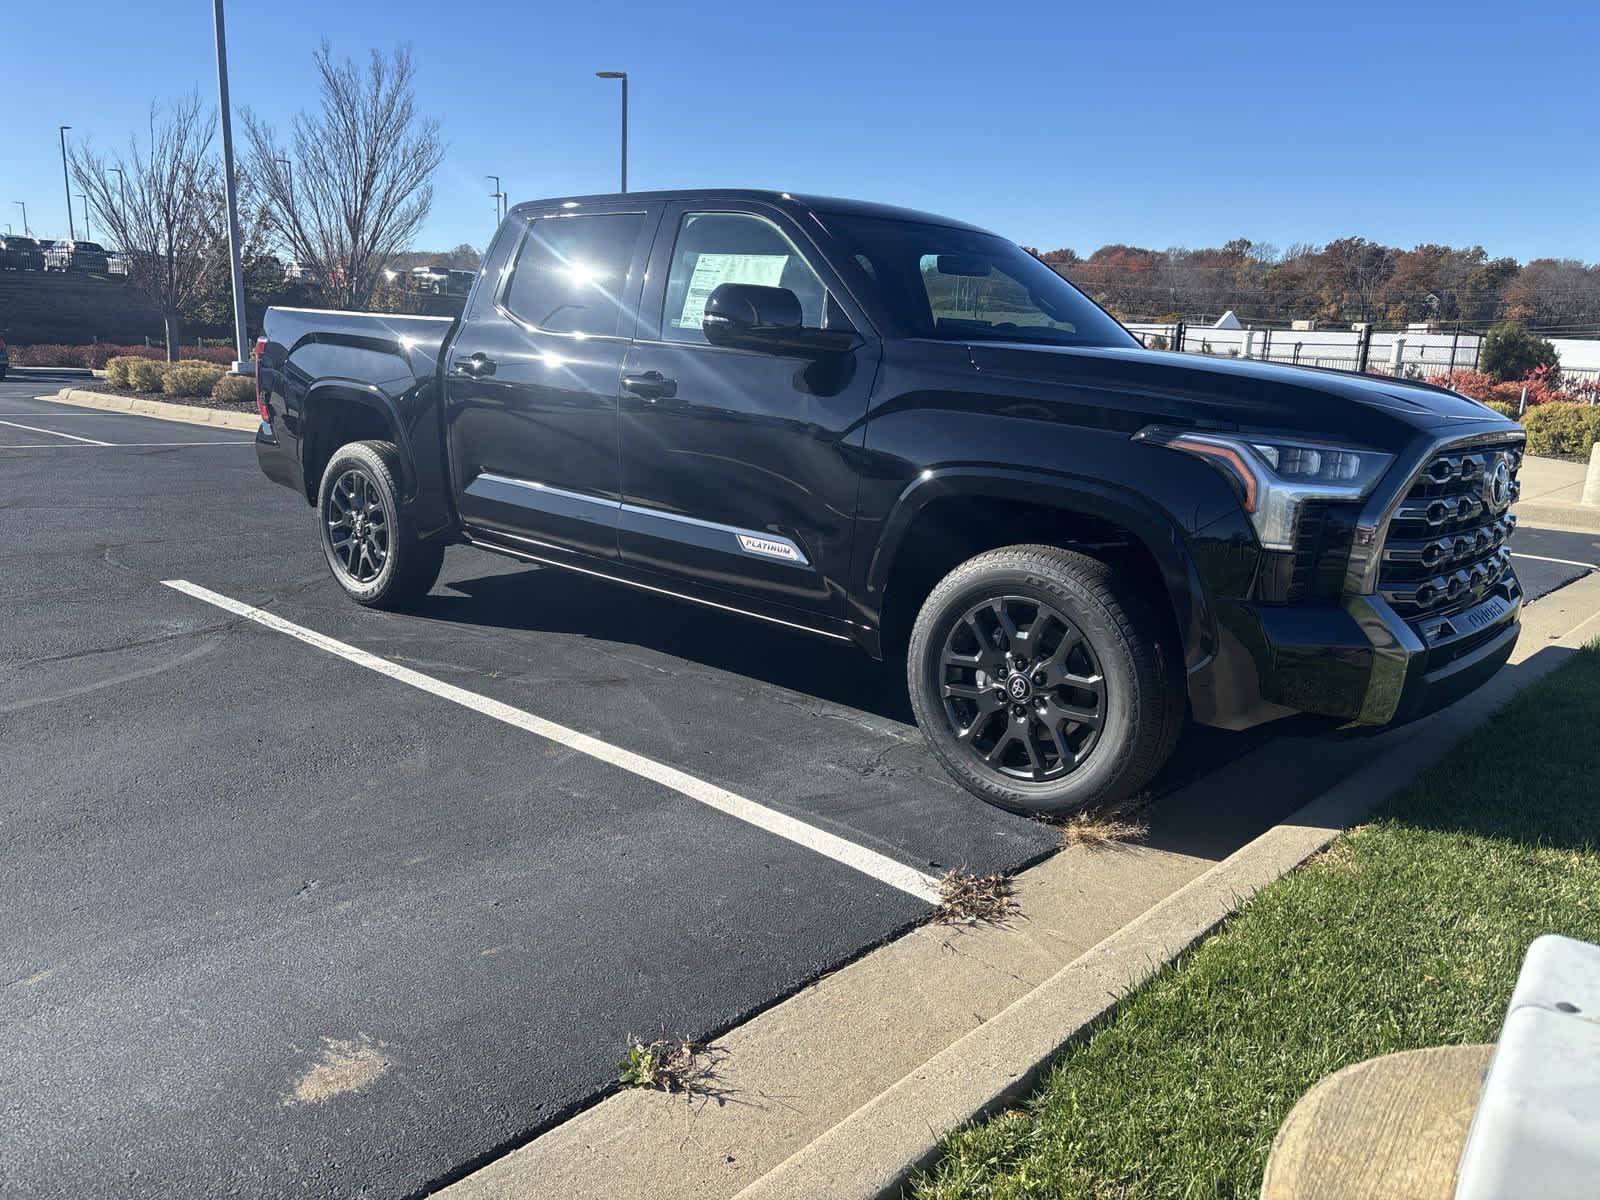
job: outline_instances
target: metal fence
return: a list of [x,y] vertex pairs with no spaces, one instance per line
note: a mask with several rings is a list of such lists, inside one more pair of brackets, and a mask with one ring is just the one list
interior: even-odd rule
[[1166,323],[1134,323],[1128,327],[1147,347],[1211,355],[1415,378],[1478,367],[1483,337],[1473,332],[1425,333],[1414,331],[1381,331],[1370,328],[1348,331],[1195,328],[1181,321]]
[[[1468,330],[1441,331],[1357,329],[1353,330],[1223,329],[1177,322],[1133,322],[1127,326],[1147,348],[1323,368],[1420,380],[1479,368],[1484,335]],[[1562,367],[1561,374],[1565,385],[1586,384],[1589,392],[1600,386],[1600,367]]]

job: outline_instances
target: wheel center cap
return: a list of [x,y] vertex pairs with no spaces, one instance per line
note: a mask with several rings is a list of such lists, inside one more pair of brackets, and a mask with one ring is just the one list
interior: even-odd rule
[[1006,685],[1006,690],[1012,700],[1018,702],[1025,702],[1033,695],[1033,684],[1026,675],[1019,673],[1014,673],[1009,676]]

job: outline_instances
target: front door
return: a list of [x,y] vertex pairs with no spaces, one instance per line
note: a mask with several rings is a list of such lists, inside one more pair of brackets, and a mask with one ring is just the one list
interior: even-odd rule
[[618,541],[626,564],[678,575],[699,588],[744,595],[757,603],[842,617],[857,491],[856,456],[878,355],[877,340],[864,335],[854,350],[812,358],[711,346],[700,329],[705,300],[718,283],[741,282],[788,288],[798,296],[807,326],[869,328],[802,232],[781,212],[755,202],[698,205],[682,202],[667,206],[643,298],[639,329],[624,366],[621,412],[622,498]]
[[618,383],[634,326],[634,312],[661,206],[630,204],[622,197],[601,211],[514,211],[499,234],[445,363],[447,425],[456,502],[465,525],[502,537],[607,559],[617,557],[616,528],[621,496],[618,445]]

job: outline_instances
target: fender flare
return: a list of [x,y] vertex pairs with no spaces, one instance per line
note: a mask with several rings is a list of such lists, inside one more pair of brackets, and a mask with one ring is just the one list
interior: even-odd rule
[[1170,515],[1134,491],[1088,479],[1042,470],[1002,467],[960,465],[923,470],[896,498],[867,568],[864,593],[879,612],[897,555],[918,518],[931,502],[951,497],[966,496],[1014,500],[1099,519],[1125,530],[1150,554],[1161,573],[1179,636],[1188,672],[1203,666],[1215,654],[1217,635],[1216,616],[1179,525]]
[[[320,419],[315,415],[325,410],[318,400],[324,398],[342,403],[353,403],[376,412],[388,427],[391,439],[399,449],[403,498],[414,496],[416,491],[416,471],[412,446],[394,399],[375,385],[356,380],[337,377],[327,377],[318,380],[306,393],[303,403],[303,412],[315,422]],[[315,490],[320,482],[307,476],[306,483],[308,498],[315,504]],[[302,464],[306,458],[302,449]]]

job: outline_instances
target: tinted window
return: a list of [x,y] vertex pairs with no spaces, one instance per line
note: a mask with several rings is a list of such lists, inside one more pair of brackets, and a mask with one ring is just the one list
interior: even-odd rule
[[732,282],[789,288],[799,300],[806,328],[823,328],[827,294],[823,283],[794,246],[773,223],[752,214],[724,213],[693,213],[684,215],[677,238],[667,285],[661,335],[665,340],[705,342],[701,327],[706,299],[718,284]]
[[581,216],[542,218],[529,224],[501,301],[508,310],[527,323],[549,332],[614,335],[618,332],[626,280],[643,220],[642,214],[597,214]]
[[1139,344],[1123,327],[1053,270],[1012,242],[986,232],[931,224],[862,217],[834,216],[827,223],[844,241],[885,302],[913,335],[960,341],[1014,341],[1133,347]]

